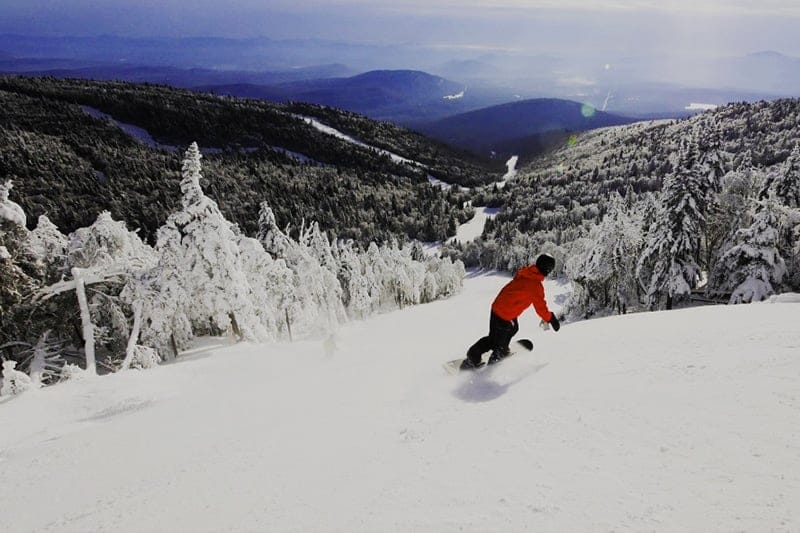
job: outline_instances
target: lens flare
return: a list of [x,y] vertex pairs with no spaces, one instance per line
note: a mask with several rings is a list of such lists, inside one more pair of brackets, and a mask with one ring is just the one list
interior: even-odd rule
[[586,103],[584,103],[581,108],[581,112],[584,118],[590,118],[594,116],[596,112],[596,108],[590,104]]
[[569,147],[573,147],[577,142],[577,136],[575,135],[570,135],[570,137],[568,139],[567,143]]

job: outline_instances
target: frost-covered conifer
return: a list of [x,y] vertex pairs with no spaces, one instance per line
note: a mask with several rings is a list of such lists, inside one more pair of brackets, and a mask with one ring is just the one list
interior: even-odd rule
[[0,396],[10,396],[19,394],[31,388],[35,387],[30,377],[23,372],[16,370],[17,361],[3,361],[3,378],[0,382]]
[[189,307],[192,303],[184,282],[184,272],[179,268],[183,261],[183,249],[180,243],[180,233],[173,227],[166,225],[158,229],[156,248],[159,254],[158,264],[152,269],[129,281],[122,295],[127,302],[141,301],[143,325],[141,336],[142,344],[155,348],[164,360],[177,356],[179,350],[187,346],[193,335],[189,312]]
[[374,310],[381,309],[385,304],[391,285],[389,268],[381,252],[381,250],[376,243],[371,242],[365,255],[364,262],[364,273],[369,289],[370,298],[372,303],[370,307]]
[[[326,268],[317,258],[316,254],[333,260],[327,240],[321,236],[316,225],[312,224],[308,229],[301,230],[300,242],[290,242],[285,254],[287,264],[294,274],[294,283],[296,291],[296,298],[291,315],[291,320],[298,323],[304,330],[314,326],[322,326],[331,332],[347,317],[342,301],[342,289],[337,278],[335,264],[331,264],[331,269]],[[310,245],[312,241],[317,248],[315,252]],[[317,236],[313,236],[316,226]],[[327,251],[323,249],[327,244]]]
[[258,240],[241,236],[238,245],[240,250],[242,266],[250,288],[250,297],[260,322],[271,336],[276,338],[282,335],[286,329],[285,319],[286,311],[292,299],[293,289],[293,273],[283,259],[273,259],[271,255],[266,252]]
[[770,191],[782,205],[792,208],[800,208],[800,143],[797,143],[781,169],[770,175],[760,197],[765,198]]
[[[102,212],[91,226],[79,229],[69,235],[66,251],[66,266],[72,272],[79,272],[84,286],[92,286],[88,295],[89,319],[92,324],[98,359],[121,358],[125,353],[129,335],[128,317],[131,313],[126,301],[118,297],[130,280],[137,278],[143,271],[153,267],[157,260],[154,250],[140,239],[136,233],[128,230],[124,222],[113,220],[109,212]],[[56,239],[54,246],[59,245]]]
[[642,238],[640,222],[629,213],[623,198],[617,197],[612,200],[608,211],[602,222],[591,231],[580,258],[569,262],[569,275],[575,285],[575,290],[569,306],[571,315],[586,317],[605,310],[613,310],[618,313],[623,313],[638,303],[638,288],[635,273],[637,260]]
[[786,272],[784,260],[781,256],[778,248],[779,234],[778,228],[780,216],[778,206],[771,200],[758,202],[751,226],[736,231],[735,243],[719,260],[718,271],[714,278],[715,292],[731,293],[730,303],[746,303],[754,301],[760,301],[773,294],[780,285]]
[[673,301],[676,296],[688,295],[698,282],[700,275],[698,261],[701,233],[704,225],[705,197],[700,177],[692,171],[683,169],[679,174],[668,176],[662,193],[659,210],[655,220],[649,230],[644,250],[637,265],[637,274],[639,281],[647,296],[650,307],[655,309],[666,297],[666,308],[671,310]]
[[37,342],[31,349],[28,370],[33,385],[37,387],[51,382],[57,380],[64,363],[61,351],[61,342],[49,340],[50,330],[44,332]]
[[[70,234],[66,250],[68,266],[94,270],[100,272],[111,270],[122,272],[152,267],[156,261],[156,256],[154,250],[141,240],[137,234],[128,230],[124,222],[113,220],[109,212],[105,211],[99,214],[95,222],[89,227],[81,228]],[[51,245],[58,246],[57,241]]]
[[66,272],[66,252],[68,244],[68,239],[50,220],[46,215],[41,215],[38,220],[36,228],[29,234],[29,248],[40,263],[45,276],[45,283],[49,284],[58,281]]
[[25,227],[27,222],[27,218],[23,209],[16,203],[10,200],[10,192],[13,186],[11,181],[8,180],[0,184],[0,220],[5,220],[14,224],[20,227]]
[[348,315],[357,318],[363,318],[370,313],[372,304],[366,270],[366,266],[360,257],[353,248],[353,242],[339,243],[338,248],[339,265],[338,278],[343,291],[343,303],[348,311]]
[[16,325],[5,321],[10,319],[9,312],[16,306],[24,301],[38,286],[41,273],[36,260],[28,246],[29,232],[25,226],[27,218],[21,206],[10,200],[9,196],[12,186],[10,180],[0,184],[0,281],[0,327],[0,340],[14,340]]
[[200,185],[201,174],[200,153],[195,142],[191,144],[185,155],[181,185],[183,210],[171,215],[158,233],[157,251],[161,254],[159,266],[159,285],[170,283],[176,284],[175,296],[188,296],[188,303],[172,302],[169,307],[182,307],[182,314],[188,317],[196,334],[217,334],[237,328],[244,339],[257,340],[267,338],[266,329],[259,322],[249,297],[250,289],[240,263],[237,241],[240,233],[223,216],[216,203],[204,194]]
[[273,210],[266,201],[261,203],[260,207],[257,238],[262,244],[266,251],[276,258],[281,258],[285,257],[286,252],[291,245],[291,240],[277,225],[275,216]]

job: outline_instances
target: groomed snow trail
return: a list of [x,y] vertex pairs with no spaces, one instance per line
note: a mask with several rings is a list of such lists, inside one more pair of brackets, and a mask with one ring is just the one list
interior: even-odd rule
[[[800,345],[797,303],[705,308],[607,318],[567,325],[559,333],[541,331],[532,310],[522,316],[520,336],[533,339],[535,350],[474,374],[446,376],[440,364],[463,353],[487,328],[489,304],[507,277],[474,274],[458,297],[346,325],[339,334],[334,348],[318,340],[276,345],[209,345],[178,361],[151,371],[126,373],[63,384],[0,403],[0,501],[4,502],[2,531],[366,531],[797,531],[800,527]],[[550,304],[565,288],[548,282]]]

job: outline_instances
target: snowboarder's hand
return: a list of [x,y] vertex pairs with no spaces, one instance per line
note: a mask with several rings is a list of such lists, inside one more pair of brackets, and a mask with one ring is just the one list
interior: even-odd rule
[[552,314],[552,316],[549,322],[555,332],[559,331],[560,327],[560,323],[558,319],[555,314]]

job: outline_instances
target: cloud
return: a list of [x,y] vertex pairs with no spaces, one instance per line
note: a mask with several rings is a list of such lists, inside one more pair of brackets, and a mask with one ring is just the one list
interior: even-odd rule
[[[800,17],[800,3],[795,0],[760,0],[756,2],[749,0],[556,0],[438,0],[434,2],[427,0],[307,0],[301,4],[305,9],[310,8],[341,6],[361,6],[370,10],[390,12],[404,12],[418,14],[449,12],[454,15],[459,15],[465,12],[519,11],[532,12],[538,10],[611,12],[662,12],[692,14],[755,15]],[[274,0],[274,5],[292,9],[297,8],[297,3],[287,0]]]

